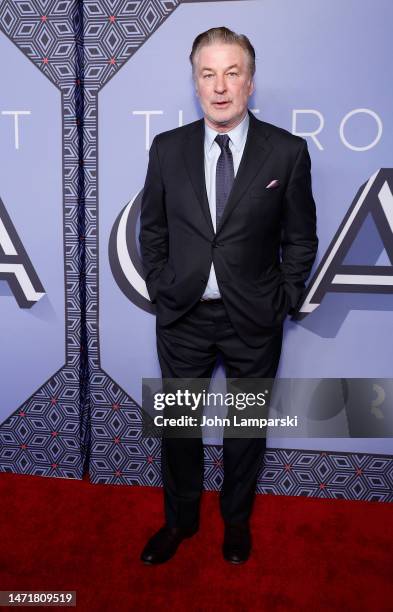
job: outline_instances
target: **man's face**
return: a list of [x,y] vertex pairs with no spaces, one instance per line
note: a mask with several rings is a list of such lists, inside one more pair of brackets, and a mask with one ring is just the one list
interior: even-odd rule
[[246,114],[249,96],[253,93],[254,86],[249,67],[249,60],[246,51],[236,44],[215,43],[203,47],[198,51],[194,59],[194,74],[197,94],[208,125],[218,132],[226,132],[238,125]]

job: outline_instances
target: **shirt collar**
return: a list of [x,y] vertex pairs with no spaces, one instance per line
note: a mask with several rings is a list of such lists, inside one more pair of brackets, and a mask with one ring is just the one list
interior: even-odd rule
[[[246,138],[249,125],[249,116],[248,111],[243,119],[236,127],[229,131],[225,133],[229,136],[233,146],[237,152],[241,151],[244,144]],[[211,152],[216,137],[219,133],[207,125],[205,120],[205,149],[208,156]]]

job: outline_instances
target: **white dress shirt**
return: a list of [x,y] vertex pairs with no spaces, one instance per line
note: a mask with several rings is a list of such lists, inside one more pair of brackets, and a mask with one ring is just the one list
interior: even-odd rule
[[[220,146],[214,141],[218,133],[205,123],[204,156],[205,175],[206,187],[212,221],[215,232],[216,230],[216,165],[221,152]],[[229,146],[232,153],[235,177],[243,154],[249,125],[249,116],[247,112],[243,120],[233,129],[227,132],[230,139]],[[208,281],[201,299],[216,299],[221,297],[217,281],[213,263],[212,264]]]

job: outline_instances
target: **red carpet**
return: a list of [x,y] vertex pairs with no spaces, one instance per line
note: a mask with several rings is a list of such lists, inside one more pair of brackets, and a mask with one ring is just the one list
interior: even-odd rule
[[222,526],[218,511],[218,493],[205,493],[203,498],[201,530],[193,539],[185,541],[174,558],[165,565],[152,567],[140,563],[139,554],[147,538],[162,522],[161,489],[120,486],[92,485],[87,482],[6,474],[0,474],[0,590],[77,590],[77,610],[88,611],[172,610],[301,611],[306,610],[393,611],[393,505],[370,502],[356,502],[277,496],[257,496],[253,518],[254,550],[250,561],[242,566],[230,566],[221,557]]

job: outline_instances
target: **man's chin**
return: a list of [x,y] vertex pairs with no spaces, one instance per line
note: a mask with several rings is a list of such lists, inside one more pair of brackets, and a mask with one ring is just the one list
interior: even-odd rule
[[223,112],[222,114],[212,115],[208,115],[207,118],[212,125],[219,127],[224,127],[232,123],[233,122],[235,118],[233,116],[225,115]]
[[231,115],[227,114],[224,113],[226,112],[219,112],[215,114],[214,117],[215,122],[223,124],[230,123],[235,118]]

